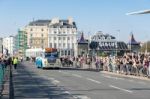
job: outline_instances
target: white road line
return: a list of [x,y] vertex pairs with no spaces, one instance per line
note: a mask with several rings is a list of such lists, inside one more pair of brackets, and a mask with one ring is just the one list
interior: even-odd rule
[[61,82],[57,80],[53,80],[52,83],[56,85]]
[[103,75],[104,77],[109,78],[115,79],[118,80],[118,79],[121,80],[126,80],[123,78],[115,77]]
[[98,84],[101,84],[101,82],[95,80],[90,78],[85,78],[88,80],[94,82]]
[[67,91],[65,91],[61,93],[71,95],[71,93]]
[[39,76],[42,78],[50,80],[54,80],[55,79],[47,76]]
[[86,96],[73,96],[73,98],[78,99],[92,99]]
[[120,90],[131,93],[134,92],[126,89],[121,88],[111,85],[108,86],[119,90]]
[[110,76],[102,75],[107,78],[112,78]]
[[64,72],[60,72],[64,74],[68,74],[70,73]]
[[80,78],[81,78],[83,77],[77,74],[71,74],[74,76]]

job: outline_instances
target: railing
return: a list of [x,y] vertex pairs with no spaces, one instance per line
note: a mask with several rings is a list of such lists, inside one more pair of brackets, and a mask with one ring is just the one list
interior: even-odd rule
[[[12,71],[12,66],[10,65],[7,66],[3,64],[0,64],[0,99],[2,98],[4,93],[2,92],[6,92],[4,91],[8,92],[8,95],[5,97],[9,97],[9,99],[14,99],[14,90],[13,86]],[[9,87],[10,88],[5,88],[5,87]]]
[[6,68],[4,64],[0,64],[0,96],[1,94],[3,89],[4,79],[5,74],[6,70]]

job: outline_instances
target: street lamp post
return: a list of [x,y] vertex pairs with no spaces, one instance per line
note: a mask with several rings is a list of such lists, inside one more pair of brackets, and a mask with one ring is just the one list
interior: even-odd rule
[[90,49],[89,44],[90,46],[90,38],[91,40],[90,36],[90,32],[88,32],[88,54],[89,56]]
[[117,51],[118,53],[118,44],[117,44],[119,40],[119,36],[120,30],[117,30],[117,34],[116,45],[116,58],[118,56]]

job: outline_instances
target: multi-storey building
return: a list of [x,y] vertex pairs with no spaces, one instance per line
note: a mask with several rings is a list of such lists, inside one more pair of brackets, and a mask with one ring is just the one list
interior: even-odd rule
[[54,18],[49,25],[48,38],[48,43],[49,41],[48,45],[49,47],[53,47],[58,49],[60,53],[60,56],[67,56],[65,55],[69,56],[67,55],[73,56],[77,56],[77,29],[76,24],[73,20],[72,18],[68,18],[68,20],[59,20],[58,18]]
[[48,26],[50,22],[50,20],[39,20],[31,22],[30,21],[29,26],[28,24],[25,28],[25,30],[27,34],[27,44],[29,48],[43,48],[48,47]]
[[68,20],[59,20],[59,18],[54,18],[51,20],[38,20],[31,22],[25,28],[26,33],[27,31],[27,43],[29,48],[44,48],[48,47],[57,48],[60,53],[60,56],[66,55],[77,56],[77,28],[75,23],[72,18],[68,18]]
[[102,31],[98,31],[96,34],[91,37],[91,41],[90,48],[93,50],[98,52],[99,53],[104,52],[110,54],[117,54],[115,55],[121,54],[127,51],[128,51],[127,45],[123,42],[121,41],[117,41],[115,37],[109,34],[103,34],[103,33]]
[[27,48],[27,33],[23,30],[18,30],[18,34],[16,36],[16,43],[15,41],[16,45],[16,51],[15,49],[16,54],[19,54],[19,56],[24,57],[25,55],[25,51]]
[[14,36],[11,36],[3,38],[3,49],[4,49],[8,50],[8,54],[11,56],[13,56],[15,48],[15,40]]

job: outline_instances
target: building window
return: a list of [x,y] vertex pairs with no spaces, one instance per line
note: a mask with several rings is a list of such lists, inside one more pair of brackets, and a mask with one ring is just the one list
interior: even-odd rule
[[61,47],[61,43],[60,42],[58,46],[59,46],[60,49]]
[[50,42],[49,47],[52,48],[52,43],[51,44]]
[[63,43],[63,47],[65,48],[65,43]]
[[70,50],[68,50],[68,55],[70,55]]
[[30,36],[32,37],[33,35],[31,32]]
[[43,45],[44,41],[43,38],[41,42]]
[[65,40],[65,37],[63,37],[63,40]]
[[61,37],[59,37],[59,40],[61,40]]
[[70,40],[70,37],[66,38],[69,40]]
[[55,34],[58,32],[54,31],[54,35]]
[[33,31],[32,27],[30,30],[31,31]]
[[49,37],[49,41],[51,41],[51,37]]
[[57,48],[57,44],[55,42],[54,44],[54,48]]
[[65,55],[67,55],[67,50],[65,50]]
[[61,51],[61,55],[64,55],[64,51],[62,49]]
[[70,48],[70,44],[68,42],[67,47]]
[[59,34],[61,34],[61,31],[59,31]]
[[53,28],[57,28],[57,26],[53,26]]
[[56,37],[54,37],[54,40],[56,40]]
[[41,34],[41,37],[43,37],[43,34]]
[[72,49],[74,49],[74,43],[72,43]]
[[41,30],[42,31],[44,31],[43,27]]

